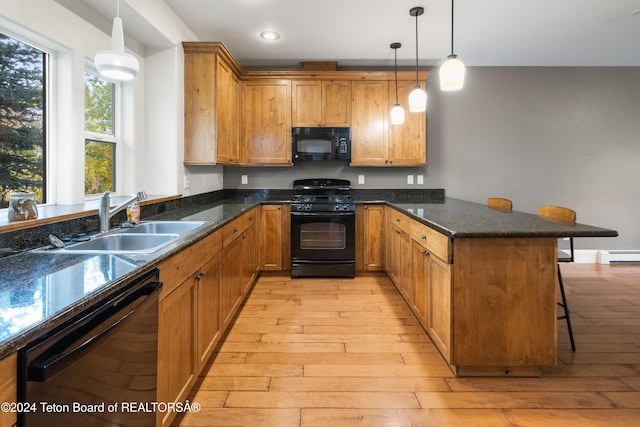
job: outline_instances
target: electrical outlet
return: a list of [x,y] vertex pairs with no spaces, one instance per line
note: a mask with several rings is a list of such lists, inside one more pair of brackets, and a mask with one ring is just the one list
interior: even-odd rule
[[414,183],[414,176],[412,175],[407,175],[407,184],[411,184],[410,185]]
[[420,185],[424,184],[424,175],[417,175],[417,184]]
[[189,176],[185,175],[183,185],[184,189],[189,189],[190,187],[190,181]]
[[246,185],[248,184],[248,175],[241,175],[241,184]]
[[365,176],[363,175],[358,175],[358,184],[364,184],[365,182]]

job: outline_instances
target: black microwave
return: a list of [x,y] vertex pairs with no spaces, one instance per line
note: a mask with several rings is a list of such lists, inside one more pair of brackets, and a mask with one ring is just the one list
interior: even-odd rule
[[348,127],[294,127],[292,130],[292,151],[293,161],[351,161],[351,129]]

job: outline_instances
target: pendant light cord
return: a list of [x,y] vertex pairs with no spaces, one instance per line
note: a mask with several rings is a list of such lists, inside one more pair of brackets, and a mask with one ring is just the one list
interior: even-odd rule
[[418,18],[419,14],[417,12],[415,16],[416,29],[415,34],[416,32],[416,87],[420,86],[419,85],[418,66]]
[[119,17],[119,10],[120,0],[116,0],[116,17]]
[[454,55],[454,0],[451,0],[451,55]]
[[395,62],[395,81],[396,101],[395,105],[399,105],[398,100],[398,87],[397,68],[397,48],[394,48],[395,59],[394,64]]

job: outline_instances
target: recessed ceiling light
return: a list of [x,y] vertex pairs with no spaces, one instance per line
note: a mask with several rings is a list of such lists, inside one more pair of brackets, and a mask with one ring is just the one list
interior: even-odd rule
[[280,38],[280,34],[274,31],[268,30],[269,31],[264,31],[260,33],[260,37],[263,39],[268,40],[276,40]]

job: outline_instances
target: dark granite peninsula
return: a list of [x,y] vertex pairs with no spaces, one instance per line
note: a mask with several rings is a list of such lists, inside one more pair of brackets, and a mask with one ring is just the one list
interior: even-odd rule
[[[580,224],[568,225],[544,220],[536,215],[519,212],[506,213],[490,209],[486,205],[447,198],[441,203],[387,203],[386,249],[392,253],[400,252],[399,271],[394,271],[394,259],[387,257],[385,268],[457,376],[522,376],[539,375],[542,367],[556,364],[557,351],[557,238],[566,236],[581,237],[616,237],[617,231]],[[412,270],[408,279],[403,270]]]

